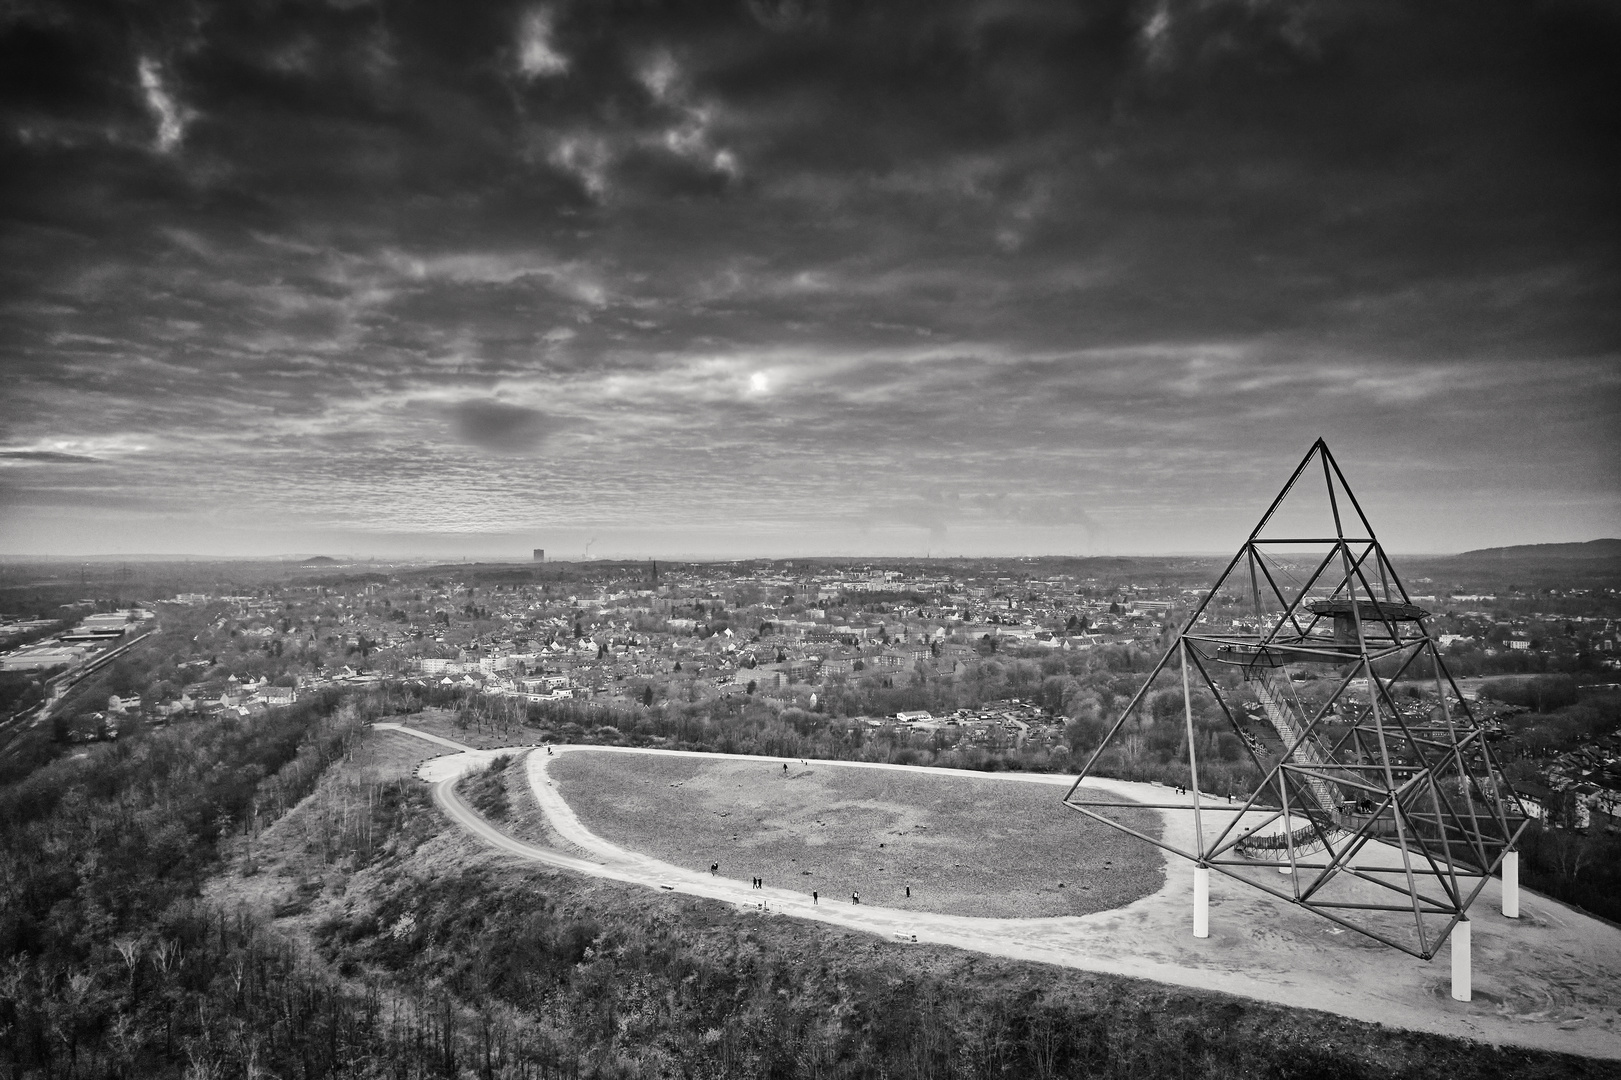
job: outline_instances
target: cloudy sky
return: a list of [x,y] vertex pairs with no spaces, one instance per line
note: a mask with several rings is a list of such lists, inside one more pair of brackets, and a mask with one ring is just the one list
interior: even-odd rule
[[1621,534],[1621,11],[1611,2],[1233,0],[613,3],[182,2],[138,4],[9,0],[0,6],[0,554],[221,554],[712,555],[1206,552],[1232,548],[1315,437],[1326,437],[1389,547],[1424,553]]

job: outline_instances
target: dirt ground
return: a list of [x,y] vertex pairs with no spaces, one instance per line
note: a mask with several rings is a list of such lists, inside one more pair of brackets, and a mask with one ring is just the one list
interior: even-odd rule
[[[1151,847],[1063,808],[1054,790],[965,774],[956,777],[845,769],[819,762],[785,762],[757,758],[721,760],[575,751],[549,762],[549,774],[585,828],[614,844],[690,870],[706,871],[716,861],[725,878],[762,879],[765,885],[845,901],[858,892],[863,902],[900,910],[1002,918],[1081,915],[1123,906],[1164,886],[1163,859]],[[1157,815],[1143,810],[1138,828],[1157,831]]]

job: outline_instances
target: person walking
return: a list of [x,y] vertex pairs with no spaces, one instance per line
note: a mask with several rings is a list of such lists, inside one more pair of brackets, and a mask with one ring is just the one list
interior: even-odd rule
[[813,890],[813,905],[817,905],[819,902],[819,896],[818,892]]
[[858,893],[853,892],[852,895],[852,901],[851,901],[853,905],[858,905],[860,902]]
[[910,899],[910,888],[908,884],[905,889],[905,894],[906,898]]

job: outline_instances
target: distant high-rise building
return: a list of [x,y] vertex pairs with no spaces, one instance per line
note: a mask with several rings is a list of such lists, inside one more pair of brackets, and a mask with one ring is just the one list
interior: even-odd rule
[[534,549],[532,558],[534,562],[540,563],[544,562],[545,554],[543,547]]

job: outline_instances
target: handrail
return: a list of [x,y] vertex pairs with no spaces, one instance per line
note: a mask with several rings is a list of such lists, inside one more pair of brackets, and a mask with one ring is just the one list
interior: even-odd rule
[[1319,826],[1315,824],[1310,824],[1287,833],[1247,834],[1236,843],[1235,847],[1239,854],[1248,857],[1262,853],[1293,850],[1296,854],[1311,854],[1327,846],[1328,840],[1344,833],[1337,825]]

